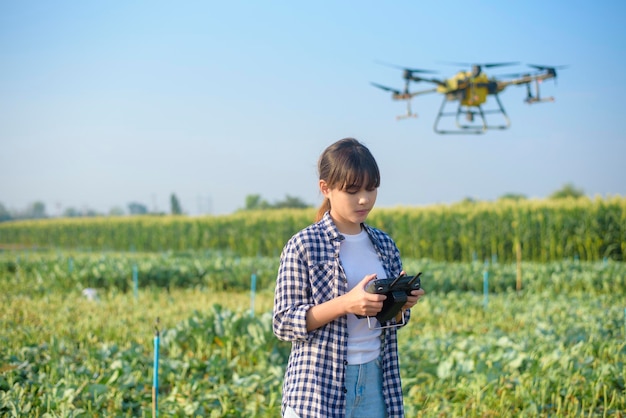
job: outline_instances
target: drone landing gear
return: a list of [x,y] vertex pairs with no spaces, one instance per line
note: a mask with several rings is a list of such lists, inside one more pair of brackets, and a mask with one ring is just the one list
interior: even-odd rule
[[537,94],[533,95],[531,89],[530,84],[526,84],[527,94],[525,101],[527,104],[531,104],[545,102],[554,102],[554,97],[548,97],[542,98],[540,95],[540,91],[539,86],[540,88],[539,80],[535,80],[535,87],[536,93]]
[[[510,128],[510,121],[496,93],[495,98],[499,108],[494,109],[484,110],[480,105],[474,106],[465,106],[459,103],[456,112],[444,112],[448,100],[445,96],[444,98],[434,124],[434,132],[441,134],[482,134],[489,130],[497,129],[502,130]],[[449,130],[440,128],[440,121],[443,117],[455,117],[456,130]],[[487,125],[485,114],[500,114],[504,120],[504,124],[500,125]],[[464,116],[466,122],[470,122],[469,124],[462,121]],[[478,123],[472,123],[475,119]]]
[[417,114],[412,112],[410,100],[410,98],[407,102],[407,113],[403,115],[399,115],[395,118],[398,120],[406,119],[411,118],[417,118],[418,116]]

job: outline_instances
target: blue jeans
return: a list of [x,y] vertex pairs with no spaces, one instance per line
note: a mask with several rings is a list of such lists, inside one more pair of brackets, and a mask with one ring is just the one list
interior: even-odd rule
[[[383,418],[387,416],[385,404],[382,389],[382,372],[380,360],[376,359],[367,363],[356,365],[348,365],[346,371],[346,418]],[[300,418],[291,407],[287,407],[283,418]]]
[[374,360],[360,365],[348,365],[346,372],[346,418],[383,418],[387,416],[385,403],[382,391],[382,370],[379,358]]

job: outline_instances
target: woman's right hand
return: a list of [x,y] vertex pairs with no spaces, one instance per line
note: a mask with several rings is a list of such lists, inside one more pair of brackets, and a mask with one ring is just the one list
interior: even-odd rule
[[343,315],[350,313],[363,316],[375,316],[382,308],[386,295],[367,293],[364,288],[372,279],[376,278],[376,274],[372,274],[364,277],[362,281],[350,291],[345,294],[309,308],[306,313],[306,317],[307,331],[312,331],[319,328]]
[[383,301],[387,298],[385,295],[369,293],[365,289],[366,285],[372,280],[376,278],[376,274],[371,274],[364,277],[361,282],[356,285],[353,289],[344,295],[346,305],[345,306],[348,313],[352,313],[356,315],[375,317],[381,310],[383,306]]

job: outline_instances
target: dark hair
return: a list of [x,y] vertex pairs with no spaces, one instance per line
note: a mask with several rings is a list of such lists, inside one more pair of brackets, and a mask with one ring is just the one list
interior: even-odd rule
[[[351,188],[360,188],[364,186],[368,189],[374,189],[380,187],[380,175],[378,166],[374,158],[369,149],[354,138],[344,138],[327,147],[321,155],[318,162],[319,179],[325,181],[330,189],[334,189],[345,190]],[[317,213],[316,221],[321,220],[324,215],[330,208],[330,202],[328,198],[325,198]]]

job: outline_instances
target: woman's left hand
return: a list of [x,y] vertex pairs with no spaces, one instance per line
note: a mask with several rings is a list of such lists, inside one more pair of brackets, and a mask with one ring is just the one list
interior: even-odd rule
[[424,289],[420,289],[416,290],[413,290],[410,295],[407,296],[407,300],[402,309],[404,310],[411,309],[425,293]]

